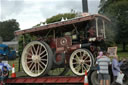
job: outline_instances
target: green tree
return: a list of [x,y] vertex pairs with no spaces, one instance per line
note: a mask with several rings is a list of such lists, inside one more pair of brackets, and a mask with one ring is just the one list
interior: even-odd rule
[[65,13],[63,14],[58,14],[54,16],[53,16],[50,18],[46,19],[46,23],[51,23],[59,21],[61,21],[62,17],[65,19],[68,18],[66,19],[70,19],[76,17],[77,13]]
[[66,19],[70,19],[74,18],[80,14],[78,13],[77,13],[73,10],[71,10],[71,13],[58,14],[49,18],[47,18],[45,22],[41,22],[38,24],[32,27],[37,27],[42,25],[40,24],[44,24],[47,23],[47,24],[59,21],[61,21],[62,17],[65,19],[68,18]]
[[11,20],[4,21],[0,21],[0,36],[2,37],[3,41],[8,41],[12,40],[15,36],[14,35],[14,31],[21,29],[19,28],[19,24],[15,19],[11,19]]
[[104,0],[101,0],[100,6],[99,6],[100,8],[99,13],[100,13],[109,17],[112,21],[112,27],[115,32],[116,36],[116,42],[121,43],[122,43],[123,47],[123,51],[126,51],[126,46],[128,42],[128,27],[127,29],[128,25],[128,0],[106,0],[108,1]]

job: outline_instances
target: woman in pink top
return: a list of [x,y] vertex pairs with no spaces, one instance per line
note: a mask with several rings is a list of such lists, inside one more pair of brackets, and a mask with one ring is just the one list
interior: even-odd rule
[[103,56],[103,52],[101,51],[100,50],[98,57],[97,55],[97,59],[98,59]]
[[[103,56],[103,52],[101,50],[98,54],[100,55],[97,56],[97,60],[101,58]],[[97,64],[97,73],[99,73],[100,68]]]

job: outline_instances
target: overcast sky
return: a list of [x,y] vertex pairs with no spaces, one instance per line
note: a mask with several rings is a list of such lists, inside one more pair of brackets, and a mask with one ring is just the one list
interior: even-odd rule
[[[71,11],[71,9],[73,9],[78,12],[82,12],[82,0],[0,0],[0,21],[11,19],[16,19],[18,23],[19,21],[20,27],[21,29],[25,29],[30,28],[35,25],[46,20],[46,18],[48,18],[59,13],[66,13]],[[89,9],[89,13],[94,14],[96,14],[97,13],[100,0],[88,0]]]

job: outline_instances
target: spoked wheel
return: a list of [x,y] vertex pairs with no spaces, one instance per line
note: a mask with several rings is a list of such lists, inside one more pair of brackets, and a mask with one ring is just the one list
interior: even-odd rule
[[68,72],[69,68],[65,66],[66,67],[61,68],[63,67],[59,68],[60,67],[52,69],[48,72],[49,77],[50,76],[63,76]]
[[92,66],[93,62],[94,58],[93,60],[92,54],[87,50],[85,49],[78,49],[76,50],[71,54],[70,59],[70,67],[73,73],[75,73],[77,75],[81,76],[85,74],[85,70],[89,71],[91,66]]
[[22,59],[21,61],[23,69],[25,72],[26,73],[30,76],[32,77],[36,77],[42,75],[43,75],[51,69],[52,63],[52,56],[53,54],[50,48],[45,42],[33,41],[34,42],[29,42],[31,43],[27,44],[23,51],[22,55]]

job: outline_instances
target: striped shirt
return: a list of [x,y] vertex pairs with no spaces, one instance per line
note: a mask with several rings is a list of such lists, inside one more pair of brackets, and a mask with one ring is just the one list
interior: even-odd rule
[[109,73],[108,68],[109,64],[111,64],[110,58],[107,57],[107,56],[103,56],[99,58],[98,58],[96,62],[97,65],[98,63],[99,69],[99,73],[106,74],[107,74]]

